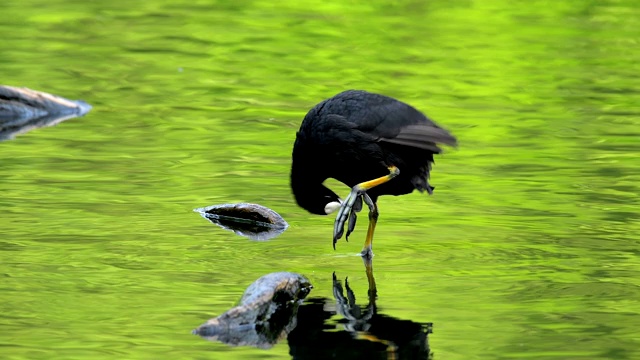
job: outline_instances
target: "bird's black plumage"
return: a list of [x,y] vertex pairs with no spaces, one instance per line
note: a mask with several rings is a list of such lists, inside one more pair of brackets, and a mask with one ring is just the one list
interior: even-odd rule
[[389,174],[388,166],[394,165],[400,169],[400,176],[367,192],[375,203],[379,195],[401,195],[409,193],[416,189],[431,193],[432,189],[428,181],[433,155],[442,152],[436,144],[456,145],[456,139],[450,134],[413,107],[390,97],[359,90],[347,90],[323,101],[310,110],[305,117],[297,134],[292,156],[291,185],[295,197],[299,205],[312,213],[325,215],[324,208],[329,201],[337,201],[338,196],[321,184],[328,178],[334,178],[351,187],[368,180]]

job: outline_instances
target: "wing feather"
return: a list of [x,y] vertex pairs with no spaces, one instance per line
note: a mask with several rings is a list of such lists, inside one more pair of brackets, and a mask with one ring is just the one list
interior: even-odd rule
[[456,139],[448,131],[430,124],[415,124],[402,127],[395,137],[381,137],[379,141],[414,147],[432,151],[439,154],[442,150],[435,144],[441,144],[453,146],[457,145]]

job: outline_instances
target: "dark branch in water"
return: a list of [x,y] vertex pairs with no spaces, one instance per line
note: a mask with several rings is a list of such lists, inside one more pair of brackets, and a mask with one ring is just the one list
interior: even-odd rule
[[266,207],[257,204],[247,203],[240,203],[236,204],[230,204],[214,205],[206,207],[194,209],[194,211],[215,224],[225,229],[233,231],[239,235],[247,237],[252,240],[261,241],[268,240],[279,235],[287,229],[288,225],[286,221],[276,212]]
[[309,293],[312,287],[308,280],[303,276],[295,273],[285,272],[278,272],[265,275],[258,279],[247,288],[238,306],[231,309],[215,318],[211,319],[193,331],[193,333],[211,341],[217,341],[235,346],[253,346],[259,348],[269,348],[286,337],[296,326],[296,314],[300,303]]
[[76,101],[70,100],[50,94],[33,90],[26,88],[20,88],[0,85],[0,141],[11,139],[17,135],[37,128],[51,126],[68,119],[84,115],[91,110],[91,106],[83,101]]

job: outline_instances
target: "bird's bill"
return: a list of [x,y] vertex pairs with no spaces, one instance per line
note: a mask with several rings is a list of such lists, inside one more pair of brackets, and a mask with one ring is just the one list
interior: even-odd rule
[[334,201],[329,203],[325,206],[324,210],[327,215],[332,213],[336,211],[341,208],[342,202],[340,201]]

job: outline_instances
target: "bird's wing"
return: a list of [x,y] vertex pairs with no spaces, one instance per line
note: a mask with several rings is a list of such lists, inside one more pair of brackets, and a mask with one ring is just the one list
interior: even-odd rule
[[380,137],[379,141],[419,148],[439,153],[442,150],[435,144],[443,144],[453,146],[457,144],[456,139],[447,131],[441,128],[433,126],[429,124],[418,124],[414,125],[408,125],[402,128],[395,137]]
[[375,137],[379,141],[424,149],[439,153],[441,149],[435,144],[442,144],[452,146],[457,144],[456,138],[446,130],[441,128],[434,122],[419,111],[407,104],[392,99],[387,101],[382,101],[365,109],[354,117],[353,115],[349,120],[355,120],[357,129]]
[[[456,145],[456,139],[449,133],[419,111],[408,104],[386,96],[357,90],[348,90],[321,104],[318,111],[326,116],[330,114],[341,115],[332,120],[332,127],[343,126],[349,126],[352,130],[358,130],[361,135],[375,141],[391,143],[424,149],[439,153],[441,149],[435,144]],[[342,122],[336,121],[342,118]]]

